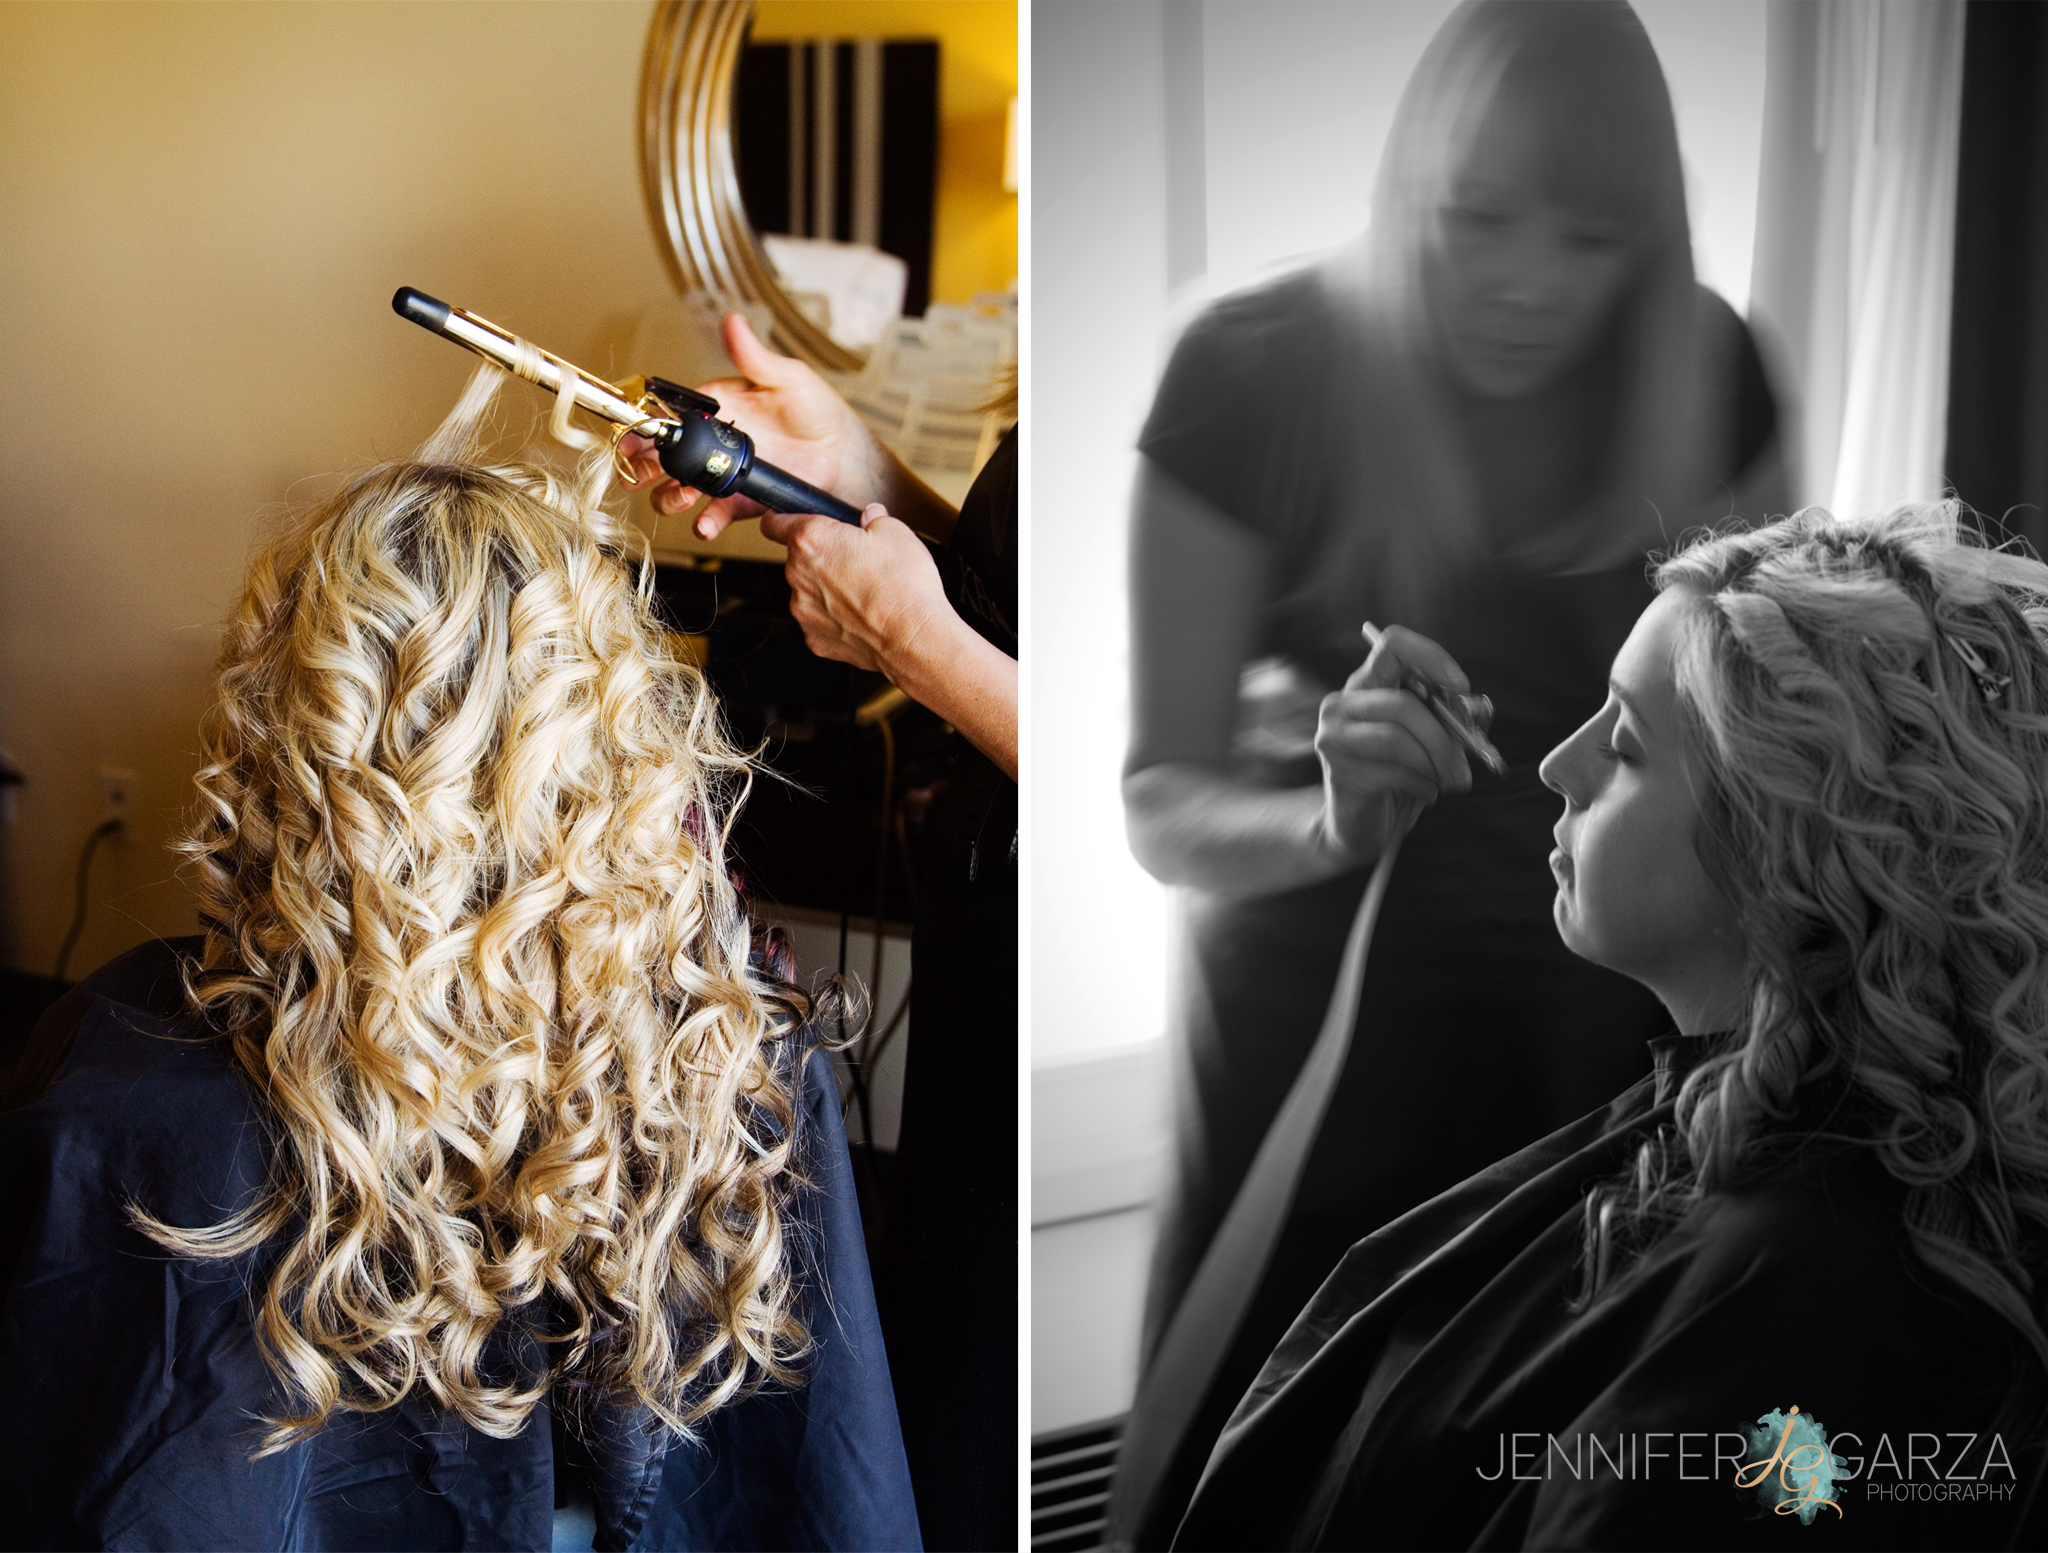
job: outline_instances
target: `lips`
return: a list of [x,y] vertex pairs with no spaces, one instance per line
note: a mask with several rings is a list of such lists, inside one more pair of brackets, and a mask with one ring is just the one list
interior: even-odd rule
[[1574,883],[1574,862],[1561,848],[1553,850],[1548,859],[1550,867],[1560,886],[1568,888]]

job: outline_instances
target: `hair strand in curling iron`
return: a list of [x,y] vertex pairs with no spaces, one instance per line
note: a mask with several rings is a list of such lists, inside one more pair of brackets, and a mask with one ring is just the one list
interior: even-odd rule
[[[486,320],[406,286],[392,298],[396,314],[469,349],[540,388],[560,395],[566,382],[576,404],[652,442],[665,473],[707,497],[744,496],[771,510],[787,513],[818,513],[859,527],[861,510],[756,457],[752,439],[730,422],[716,419],[716,401],[652,378],[649,396],[634,396]],[[649,397],[667,414],[653,415],[642,407]]]

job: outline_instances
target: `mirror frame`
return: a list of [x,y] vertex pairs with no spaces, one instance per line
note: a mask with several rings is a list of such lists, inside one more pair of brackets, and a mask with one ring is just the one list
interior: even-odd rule
[[733,154],[731,116],[734,82],[753,7],[752,0],[660,0],[655,9],[644,55],[640,95],[643,189],[656,238],[678,292],[704,291],[766,305],[773,312],[775,340],[785,349],[823,371],[856,372],[864,365],[864,355],[839,344],[803,313],[784,289],[757,240],[741,196]]

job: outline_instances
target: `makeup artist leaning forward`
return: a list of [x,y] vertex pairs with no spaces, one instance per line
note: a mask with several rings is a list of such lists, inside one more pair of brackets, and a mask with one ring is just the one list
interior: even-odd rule
[[[900,1189],[876,1277],[890,1364],[926,1547],[952,1549],[1013,1548],[1016,1534],[1017,698],[1017,429],[1009,429],[956,512],[892,454],[810,366],[766,349],[737,313],[724,320],[725,347],[743,377],[706,385],[767,460],[866,510],[860,530],[821,516],[764,514],[761,532],[787,547],[792,611],[813,653],[880,672],[962,735],[943,793],[928,814],[912,943],[911,1027],[917,1035],[907,1070],[898,1155]],[[695,522],[705,538],[759,507],[731,498],[711,503]],[[681,512],[693,495],[666,480],[652,494],[660,511]],[[936,561],[919,534],[940,543]]]
[[1399,770],[1381,741],[1414,737],[1374,715],[1393,692],[1346,685],[1363,662],[1362,621],[1401,622],[1442,644],[1497,707],[1492,731],[1512,774],[1448,796],[1423,814],[1405,843],[1376,933],[1353,1047],[1265,1282],[1175,1467],[1133,1531],[1137,1547],[1165,1546],[1220,1427],[1279,1336],[1349,1245],[1416,1204],[1601,1103],[1648,1067],[1645,1043],[1668,1023],[1643,989],[1567,954],[1551,922],[1552,797],[1536,766],[1602,696],[1609,662],[1650,597],[1645,554],[1700,520],[1782,511],[1774,406],[1752,339],[1729,307],[1695,282],[1671,102],[1651,42],[1623,0],[1480,0],[1456,11],[1431,43],[1398,105],[1364,238],[1317,263],[1219,300],[1179,340],[1146,425],[1134,524],[1133,732],[1123,793],[1135,855],[1160,880],[1186,888],[1175,998],[1178,1181],[1164,1211],[1146,1312],[1147,1354],[1155,1347],[1317,1030]]

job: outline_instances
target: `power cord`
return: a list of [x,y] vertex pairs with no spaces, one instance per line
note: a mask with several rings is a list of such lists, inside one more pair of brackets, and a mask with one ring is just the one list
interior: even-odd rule
[[[870,1149],[875,1147],[870,1082],[879,1054],[907,1006],[907,996],[878,1042],[875,1021],[881,1010],[875,1004],[881,984],[891,839],[894,839],[896,750],[892,717],[910,702],[908,697],[892,684],[853,710],[854,727],[875,727],[881,739],[881,791],[877,825],[876,874],[870,969],[867,989],[871,1004],[861,1035],[846,1055],[852,1090],[842,1098],[842,1116],[850,1106],[858,1110],[863,1137]],[[840,970],[844,975],[852,907],[842,908],[840,924]]]
[[[871,965],[868,989],[870,1000],[878,1000],[881,985],[889,853],[895,765],[895,740],[888,709],[871,712],[862,708],[879,732],[883,744],[882,784],[878,830],[874,912],[871,931]],[[872,1104],[871,1082],[878,1053],[875,1035],[875,1019],[880,1007],[871,1007],[868,1020],[851,1057],[856,1078],[855,1089],[864,1140],[871,1150],[876,1146],[871,1108]]]
[[120,819],[110,819],[101,823],[88,837],[78,862],[75,881],[74,916],[56,958],[53,976],[60,982],[67,982],[66,972],[69,959],[83,930],[87,913],[91,862],[101,841],[121,828]]

